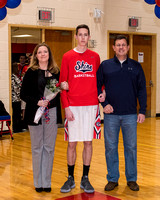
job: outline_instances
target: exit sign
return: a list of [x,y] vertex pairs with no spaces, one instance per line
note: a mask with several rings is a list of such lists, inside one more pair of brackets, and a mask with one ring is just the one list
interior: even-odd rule
[[139,26],[138,22],[138,18],[129,18],[129,27],[135,27],[135,28]]
[[43,10],[39,10],[39,20],[47,20],[48,21],[52,20],[52,12],[50,11]]
[[38,20],[40,21],[49,22],[53,23],[54,21],[55,16],[54,18],[55,9],[53,8],[38,8]]

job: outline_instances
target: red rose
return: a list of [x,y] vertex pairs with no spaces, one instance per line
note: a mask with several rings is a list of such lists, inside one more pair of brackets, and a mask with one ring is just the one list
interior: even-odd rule
[[57,82],[56,87],[60,87],[60,84],[58,83]]

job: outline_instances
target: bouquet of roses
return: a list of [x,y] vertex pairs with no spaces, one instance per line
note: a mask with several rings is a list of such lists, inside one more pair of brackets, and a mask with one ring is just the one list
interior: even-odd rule
[[[61,91],[60,86],[57,80],[55,79],[49,79],[47,82],[44,93],[44,95],[43,99],[50,101],[55,98],[57,94]],[[46,118],[47,118],[47,114],[48,110],[47,108],[40,106],[42,107],[39,107],[35,115],[34,122],[37,123],[38,123],[40,119],[44,113],[46,114]],[[48,120],[49,122],[49,119]]]

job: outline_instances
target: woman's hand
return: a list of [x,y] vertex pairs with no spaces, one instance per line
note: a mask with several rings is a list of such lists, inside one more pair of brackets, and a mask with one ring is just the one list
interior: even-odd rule
[[48,106],[49,101],[47,100],[39,100],[37,105],[39,106],[46,107]]

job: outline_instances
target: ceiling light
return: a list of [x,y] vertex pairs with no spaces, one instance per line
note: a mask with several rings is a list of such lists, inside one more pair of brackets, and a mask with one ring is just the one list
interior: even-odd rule
[[32,35],[26,34],[22,35],[14,35],[11,37],[32,37]]

